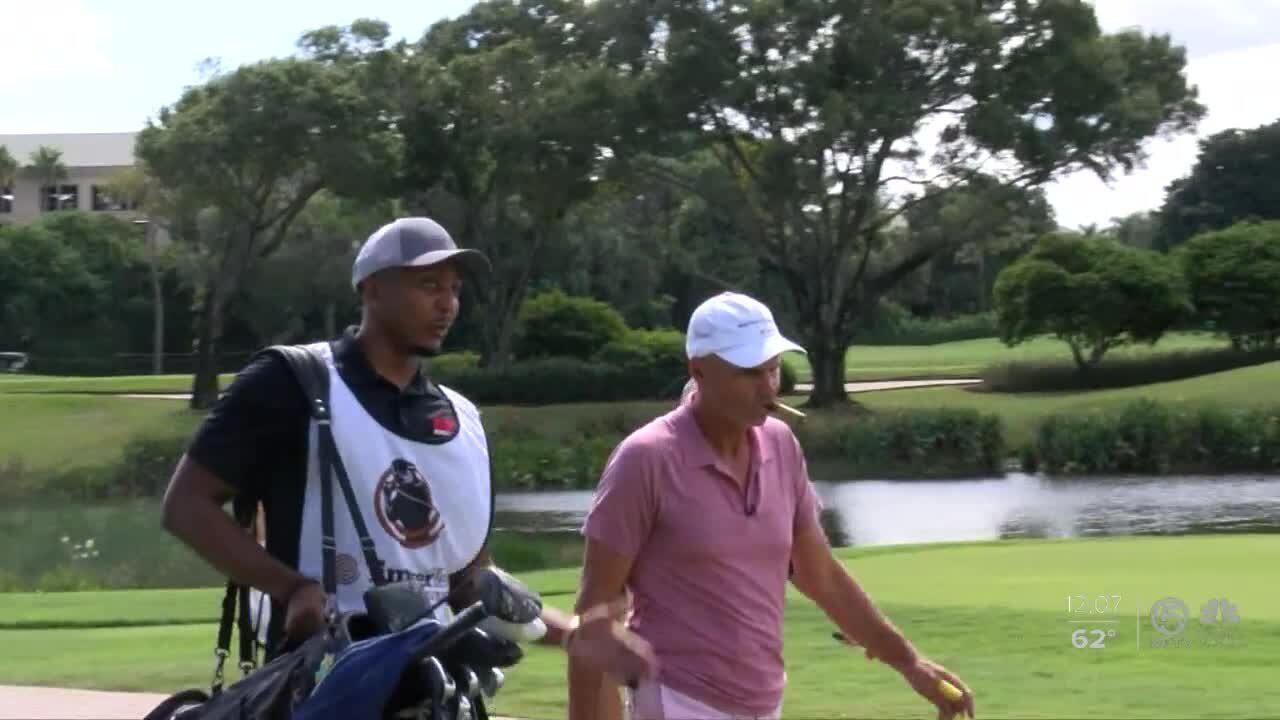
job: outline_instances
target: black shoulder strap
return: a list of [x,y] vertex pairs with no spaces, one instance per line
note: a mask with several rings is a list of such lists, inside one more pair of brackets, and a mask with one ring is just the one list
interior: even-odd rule
[[[332,597],[336,594],[336,543],[334,526],[331,472],[336,473],[355,526],[372,580],[375,585],[385,584],[384,569],[357,504],[357,500],[333,438],[329,405],[329,373],[327,364],[314,345],[274,345],[260,352],[274,352],[286,360],[307,397],[309,415],[317,421],[319,433],[318,453],[322,508],[322,582],[326,593]],[[240,587],[229,579],[223,603],[215,654],[217,658],[211,690],[216,696],[223,688],[223,666],[229,654],[232,627],[234,622],[237,600],[239,605],[240,667],[245,674],[255,667],[253,627],[250,622],[251,606],[248,587]],[[251,502],[235,504],[237,520],[241,526],[250,530],[255,509]]]
[[322,579],[326,594],[336,594],[336,543],[333,518],[332,473],[336,474],[358,536],[373,585],[385,585],[384,568],[376,553],[376,547],[370,536],[349,478],[336,447],[332,432],[329,402],[329,368],[314,346],[300,346],[278,345],[267,349],[279,353],[287,360],[299,381],[308,399],[309,411],[318,424],[318,454],[322,508]]

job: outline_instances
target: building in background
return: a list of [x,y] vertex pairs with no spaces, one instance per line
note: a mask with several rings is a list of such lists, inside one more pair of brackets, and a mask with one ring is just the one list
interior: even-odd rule
[[[129,215],[134,208],[128,203],[111,198],[106,188],[114,173],[134,165],[134,144],[137,133],[42,134],[26,134],[0,135],[0,146],[4,146],[19,166],[12,184],[0,187],[0,223],[14,222],[21,223],[34,221],[44,213],[73,209]],[[61,151],[60,161],[66,173],[52,186],[30,167],[32,153],[42,146]]]

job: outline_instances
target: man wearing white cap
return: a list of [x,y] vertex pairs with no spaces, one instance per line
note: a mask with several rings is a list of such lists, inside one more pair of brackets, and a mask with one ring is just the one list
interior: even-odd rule
[[[630,628],[650,644],[658,662],[657,676],[631,684],[626,696],[632,720],[718,720],[780,717],[785,678],[782,656],[782,623],[785,586],[789,579],[871,658],[879,659],[898,670],[911,687],[938,707],[940,718],[973,711],[972,698],[958,678],[922,656],[882,614],[834,556],[819,522],[819,506],[799,443],[787,424],[770,416],[778,391],[781,354],[804,349],[781,334],[768,307],[740,293],[722,293],[707,300],[692,313],[687,334],[688,368],[697,389],[676,408],[633,432],[613,451],[605,467],[584,526],[586,545],[578,608],[594,607],[629,590],[634,602]],[[570,720],[594,720],[622,715],[613,681],[570,656]],[[569,643],[609,630],[598,622],[569,636]],[[944,679],[965,692],[961,700],[947,700],[939,682]]]

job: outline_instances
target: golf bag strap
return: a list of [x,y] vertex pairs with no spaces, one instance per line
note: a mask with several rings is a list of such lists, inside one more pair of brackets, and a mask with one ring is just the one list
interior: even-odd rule
[[[221,611],[215,656],[215,668],[211,685],[211,694],[216,695],[221,691],[224,683],[223,669],[230,652],[231,633],[237,617],[237,604],[239,604],[238,626],[239,636],[239,659],[242,672],[248,672],[256,663],[253,641],[254,637],[250,624],[250,617],[249,587],[241,586],[229,579],[226,585]],[[252,523],[254,503],[239,499],[232,504],[238,524],[247,531],[252,528]]]
[[329,370],[323,359],[309,346],[281,345],[268,348],[277,352],[288,361],[307,397],[309,410],[318,427],[318,454],[321,496],[322,554],[322,581],[326,594],[333,596],[337,590],[336,567],[336,541],[333,511],[333,475],[336,474],[353,522],[374,585],[383,585],[385,581],[383,566],[376,553],[376,547],[370,536],[356,497],[333,437],[329,401]]

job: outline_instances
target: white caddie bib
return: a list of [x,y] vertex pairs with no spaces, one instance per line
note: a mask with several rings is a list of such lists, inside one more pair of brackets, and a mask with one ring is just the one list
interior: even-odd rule
[[[388,581],[415,580],[426,584],[432,605],[447,596],[450,574],[465,568],[483,548],[490,525],[491,508],[490,467],[487,443],[477,407],[458,393],[440,386],[455,409],[460,428],[455,438],[437,446],[406,439],[381,426],[364,408],[338,373],[328,343],[321,344],[330,379],[330,409],[333,438]],[[363,593],[373,585],[350,512],[335,471],[331,475],[336,551],[335,573],[338,612],[364,611]],[[299,573],[322,580],[322,538],[320,479],[318,460],[318,427],[314,419],[310,423],[307,479],[299,548]],[[451,614],[447,604],[442,604],[436,616],[445,621]]]

